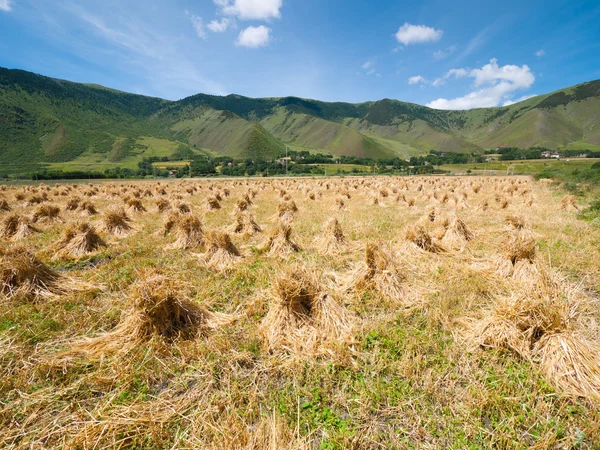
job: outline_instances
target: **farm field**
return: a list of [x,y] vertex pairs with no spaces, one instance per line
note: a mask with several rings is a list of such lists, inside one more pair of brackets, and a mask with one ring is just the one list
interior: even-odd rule
[[600,161],[600,159],[594,158],[566,158],[557,160],[553,159],[524,160],[510,161],[493,161],[486,163],[460,164],[451,164],[439,166],[441,170],[449,171],[454,174],[465,175],[467,170],[471,170],[473,174],[483,174],[484,170],[487,170],[489,174],[498,175],[505,175],[508,169],[511,175],[514,167],[514,174],[534,174],[539,173],[545,170],[561,170],[568,171],[588,169],[596,162]]
[[548,448],[599,448],[600,438],[600,226],[577,217],[588,204],[586,198],[568,195],[550,182],[524,177],[456,177],[403,177],[130,181],[88,184],[0,186],[0,448],[129,449],[211,449]]

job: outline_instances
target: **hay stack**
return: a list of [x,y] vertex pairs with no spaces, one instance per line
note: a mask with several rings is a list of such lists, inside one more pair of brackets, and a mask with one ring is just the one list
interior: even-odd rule
[[[410,242],[411,242],[419,248],[425,251],[433,253],[441,253],[446,252],[446,249],[435,241],[424,225],[417,223],[415,226],[407,228],[405,232],[405,238]],[[428,216],[431,217],[431,214]]]
[[492,309],[485,312],[483,318],[474,320],[467,336],[483,348],[501,348],[509,350],[523,358],[537,364],[546,377],[557,389],[565,391],[567,394],[600,400],[600,344],[587,336],[594,332],[587,328],[581,313],[584,309],[597,310],[597,304],[590,308],[589,301],[579,289],[566,283],[554,276],[542,271],[537,282],[511,297],[498,299]]
[[188,287],[155,271],[149,271],[139,276],[131,291],[129,308],[122,313],[120,322],[114,330],[90,340],[75,344],[70,353],[82,353],[89,357],[100,357],[108,353],[117,353],[126,352],[155,338],[170,341],[178,339],[191,339],[204,334],[208,331],[231,322],[233,317],[226,315],[209,311],[197,303],[188,299],[185,293]]
[[181,215],[176,221],[174,225],[175,229],[176,241],[168,248],[181,249],[186,249],[199,247],[204,245],[204,234],[201,220],[198,216],[189,214],[191,215]]
[[276,215],[271,218],[274,220],[278,220],[282,222],[286,222],[289,223],[293,221],[295,217],[295,215],[298,211],[298,207],[293,200],[285,200],[279,202]]
[[157,211],[160,213],[167,211],[171,209],[171,205],[169,201],[163,198],[159,198],[161,199],[156,200]]
[[65,206],[65,210],[70,211],[74,211],[78,209],[80,201],[81,201],[79,197],[71,197],[67,202]]
[[201,259],[210,267],[220,270],[225,270],[241,260],[242,256],[239,250],[233,243],[228,233],[221,231],[210,231],[205,234],[205,245],[206,249],[205,253],[201,255]]
[[40,231],[32,225],[27,217],[16,214],[12,214],[7,216],[2,220],[2,224],[0,228],[0,237],[12,240],[19,240]]
[[32,216],[32,223],[41,222],[50,222],[60,220],[60,208],[54,205],[39,205],[34,212]]
[[82,215],[86,216],[90,216],[97,215],[98,213],[96,206],[91,202],[89,201],[84,201],[79,205],[79,209]]
[[396,255],[389,246],[383,243],[375,243],[371,242],[366,245],[364,262],[351,271],[344,281],[345,291],[359,293],[372,289],[391,300],[406,303],[407,299],[405,268]]
[[94,252],[102,247],[107,247],[107,245],[101,237],[97,233],[94,227],[89,224],[84,222],[70,225],[65,230],[62,238],[57,244],[57,251],[54,258],[69,257],[79,258]]
[[248,236],[252,236],[263,231],[261,228],[256,222],[253,216],[250,212],[245,212],[237,215],[235,223],[229,228],[232,233],[241,234]]
[[348,242],[345,236],[338,220],[332,217],[323,225],[321,234],[315,239],[315,243],[318,249],[319,253],[326,254],[336,254],[345,249],[348,248]]
[[272,289],[269,293],[269,311],[261,323],[260,329],[265,339],[268,351],[279,350],[300,354],[304,357],[323,353],[328,346],[346,344],[352,342],[353,322],[351,317],[331,294],[327,293],[321,286],[315,273],[297,266],[289,270],[276,280]]
[[281,222],[275,227],[274,227],[266,241],[259,247],[259,250],[267,252],[269,256],[286,256],[293,252],[297,252],[301,250],[299,246],[291,240],[292,229],[290,225],[286,223]]
[[0,295],[11,298],[18,295],[22,295],[29,298],[44,297],[59,295],[67,291],[69,286],[69,282],[42,262],[24,247],[14,247],[6,249],[0,249]]
[[213,195],[213,196],[208,197],[206,201],[206,210],[208,211],[212,211],[221,209],[221,205],[220,205],[218,197]]
[[133,228],[130,224],[131,220],[125,211],[121,208],[112,208],[103,215],[102,222],[102,229],[111,234],[119,236],[125,236],[131,232]]
[[450,248],[457,249],[461,249],[470,241],[474,240],[474,235],[467,226],[464,221],[455,215],[448,222],[444,224],[445,231],[441,241]]
[[576,200],[574,196],[570,195],[565,195],[561,200],[560,205],[561,209],[568,211],[579,211],[579,209],[576,203]]
[[140,199],[135,198],[133,199],[128,199],[126,203],[131,212],[146,212],[146,208],[145,208],[142,203]]

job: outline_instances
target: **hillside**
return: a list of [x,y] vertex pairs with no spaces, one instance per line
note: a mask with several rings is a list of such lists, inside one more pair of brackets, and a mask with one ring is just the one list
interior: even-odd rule
[[[183,144],[195,152],[239,158],[270,159],[282,153],[285,144],[312,152],[375,157],[406,157],[425,153],[431,149],[452,152],[476,152],[499,146],[600,149],[600,81],[594,81],[533,98],[507,107],[454,111],[444,111],[388,99],[357,104],[324,102],[293,97],[255,99],[233,94],[224,97],[199,94],[177,102],[126,93],[96,85],[76,83],[42,76],[23,71],[0,69],[0,164],[9,170],[18,170],[41,164],[50,164],[54,167],[92,168],[126,164],[133,165],[143,157],[158,154],[168,156]],[[159,150],[144,143],[153,139],[162,143]]]

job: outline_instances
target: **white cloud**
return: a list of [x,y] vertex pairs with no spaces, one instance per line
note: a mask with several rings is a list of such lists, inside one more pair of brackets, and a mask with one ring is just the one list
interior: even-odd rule
[[402,26],[401,26],[396,34],[396,38],[401,44],[408,45],[417,43],[436,42],[441,38],[443,31],[434,29],[434,28],[423,25],[414,25],[406,23]]
[[448,56],[452,54],[456,51],[457,47],[458,46],[454,45],[449,47],[444,50],[440,50],[433,52],[433,56],[435,60],[441,60],[447,58]]
[[419,75],[415,76],[413,76],[408,79],[408,83],[409,85],[420,84],[426,83],[426,79],[423,77]]
[[207,26],[207,28],[211,31],[216,33],[220,33],[224,32],[228,29],[231,24],[230,19],[226,18],[222,18],[220,21],[216,20],[212,20]]
[[366,70],[374,66],[374,60],[370,59],[371,60],[366,61],[361,67]]
[[452,69],[447,72],[443,77],[439,77],[434,80],[432,84],[434,87],[438,87],[446,83],[446,79],[447,80],[452,77],[457,78],[461,78],[465,77],[469,74],[468,73],[466,69],[458,68],[460,69]]
[[283,0],[214,0],[214,2],[221,10],[221,14],[235,16],[242,20],[268,20],[274,18],[280,18],[281,16],[280,10],[282,6]]
[[236,42],[236,45],[241,46],[252,48],[257,48],[267,46],[270,40],[271,29],[262,25],[257,27],[251,26],[241,31]]
[[0,0],[0,11],[10,12],[12,9],[12,0]]
[[537,51],[536,50],[535,55],[536,57],[540,58],[546,55],[546,54],[545,50],[541,49]]
[[520,66],[512,65],[498,66],[496,59],[491,59],[489,63],[478,69],[474,69],[468,72],[464,69],[454,69],[446,74],[444,78],[449,78],[450,76],[461,77],[467,76],[474,78],[476,87],[485,86],[480,89],[469,93],[462,97],[451,99],[440,98],[431,102],[427,106],[438,109],[466,109],[497,106],[508,101],[515,91],[527,89],[534,83],[535,77],[527,65]]
[[207,38],[207,34],[205,29],[204,27],[203,20],[202,18],[198,16],[192,15],[191,18],[192,25],[196,32],[196,33],[200,38],[205,39]]
[[504,106],[510,106],[510,105],[538,96],[535,94],[531,94],[533,95],[526,95],[519,98],[513,101],[514,100],[507,100],[501,105]]

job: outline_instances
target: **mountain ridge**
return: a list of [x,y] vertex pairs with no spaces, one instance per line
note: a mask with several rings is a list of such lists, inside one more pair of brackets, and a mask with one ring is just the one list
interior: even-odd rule
[[332,154],[389,158],[414,156],[432,149],[453,152],[478,152],[499,146],[600,149],[600,79],[541,95],[507,106],[456,111],[434,109],[389,98],[359,103],[327,102],[297,97],[252,98],[237,94],[218,96],[200,93],[175,101],[128,93],[98,85],[79,83],[47,77],[16,69],[0,69],[0,163],[24,166],[40,164],[74,164],[85,161],[87,165],[119,164],[121,157],[131,153],[121,151],[122,142],[128,140],[141,149],[136,155],[144,157],[143,146],[139,146],[140,140],[149,137],[188,147],[198,153],[245,158],[272,158],[278,156],[287,144],[293,149]]

